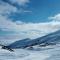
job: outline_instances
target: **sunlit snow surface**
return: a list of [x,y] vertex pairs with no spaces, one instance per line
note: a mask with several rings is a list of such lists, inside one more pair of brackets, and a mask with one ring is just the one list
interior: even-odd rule
[[60,60],[60,45],[54,45],[56,46],[51,46],[43,47],[35,46],[34,49],[27,49],[29,48],[25,49],[15,49],[14,52],[11,52],[0,48],[0,60]]

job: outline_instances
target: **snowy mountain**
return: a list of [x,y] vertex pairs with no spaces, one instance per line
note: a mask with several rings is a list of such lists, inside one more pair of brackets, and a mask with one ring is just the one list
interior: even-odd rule
[[28,38],[20,40],[19,40],[12,43],[13,44],[8,45],[8,47],[13,48],[17,49],[15,48],[21,48],[22,46],[22,48],[27,45],[27,43],[31,40]]
[[[31,50],[27,49],[14,49],[14,52],[9,52],[11,51],[5,50],[0,48],[0,60],[60,60],[60,44],[58,44],[60,41],[60,31],[56,31],[56,32],[51,33],[42,37],[36,38],[38,39],[33,39],[31,40],[27,38],[28,39],[19,40],[9,45],[13,47],[19,46],[20,48],[21,45],[32,44],[32,42],[35,46],[36,42],[39,44],[45,43],[49,43],[53,42],[57,44],[57,45],[50,46],[52,45],[49,46],[49,45],[45,47],[34,46],[34,49]],[[24,43],[23,44],[23,42],[24,42]]]
[[48,34],[40,38],[34,39],[39,41],[39,44],[44,43],[51,43],[51,42],[55,43],[59,43],[60,41],[60,30],[57,31],[49,34]]
[[36,46],[33,50],[23,49],[15,49],[15,51],[14,52],[10,52],[6,50],[2,49],[0,49],[0,60],[60,60],[60,46],[58,45],[54,46],[42,47],[44,48],[38,47],[36,49]]
[[52,33],[51,33],[42,37],[41,37],[34,39],[30,40],[32,39],[27,39],[19,40],[13,43],[8,46],[9,47],[13,49],[19,48],[23,48],[31,46],[39,45],[44,43],[46,45],[56,44],[60,43],[60,30],[57,31]]

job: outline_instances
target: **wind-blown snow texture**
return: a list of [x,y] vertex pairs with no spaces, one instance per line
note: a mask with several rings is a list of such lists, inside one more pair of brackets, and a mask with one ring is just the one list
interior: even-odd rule
[[60,46],[56,45],[58,46],[52,46],[54,47],[50,46],[42,48],[37,48],[39,47],[32,49],[34,50],[24,49],[16,49],[15,52],[10,52],[6,50],[0,49],[0,60],[60,60]]
[[[14,49],[14,52],[11,52],[3,49],[0,49],[0,60],[60,60],[60,44],[56,44],[56,45],[50,45],[45,47],[39,47],[38,45],[37,46],[34,46],[34,48],[33,49],[26,48],[26,49]],[[51,42],[52,41],[56,43],[56,42],[59,42],[60,39],[59,36],[60,36],[60,31],[58,31],[51,34],[48,34],[49,35],[43,36],[44,38],[42,38],[46,40],[46,42]],[[57,39],[56,37],[58,37]],[[28,41],[27,39],[26,41]],[[49,38],[51,38],[49,39]],[[41,39],[41,38],[40,38]],[[55,38],[56,38],[56,39]]]

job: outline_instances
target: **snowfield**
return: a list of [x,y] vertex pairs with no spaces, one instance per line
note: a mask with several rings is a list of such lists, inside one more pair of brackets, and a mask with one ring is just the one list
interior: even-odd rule
[[60,45],[53,45],[55,46],[50,46],[42,47],[34,46],[34,48],[32,49],[27,49],[29,48],[23,49],[15,49],[14,52],[11,52],[0,48],[0,60],[60,60]]

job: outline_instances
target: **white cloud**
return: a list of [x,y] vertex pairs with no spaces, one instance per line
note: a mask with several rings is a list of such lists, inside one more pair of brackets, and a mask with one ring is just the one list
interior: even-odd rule
[[[31,38],[36,38],[44,35],[48,33],[53,32],[60,29],[60,22],[56,22],[54,21],[59,21],[60,19],[60,14],[58,14],[52,17],[48,17],[53,20],[51,22],[41,23],[26,23],[19,21],[13,22],[5,16],[2,15],[7,13],[8,13],[8,14],[12,12],[16,12],[16,7],[14,7],[11,5],[7,3],[2,2],[0,6],[1,10],[0,8],[0,29],[2,29],[4,31],[13,31],[16,33],[14,34],[13,34],[6,36],[8,37],[9,36],[11,39],[12,35],[13,35],[13,38],[17,37],[15,38],[18,38],[16,39],[21,38],[19,39],[28,37]],[[10,0],[12,3],[19,3],[20,5],[20,3],[24,4],[30,1],[28,0],[12,0],[14,1]],[[27,10],[24,12],[29,12],[31,11],[27,11]],[[4,36],[3,35],[3,37],[4,37]]]
[[21,5],[26,5],[24,4],[31,2],[28,0],[10,0],[11,3]]
[[32,11],[27,10],[23,11],[26,13],[27,11],[27,13],[31,13]]
[[49,19],[55,21],[56,22],[60,22],[60,14],[58,14],[52,17],[49,17]]
[[[0,14],[4,15],[8,15],[9,14],[12,12],[17,12],[21,13],[22,12],[27,12],[25,10],[23,11],[24,10],[20,7],[19,11],[17,8],[18,6],[17,7],[12,5],[17,3],[19,6],[23,6],[24,5],[25,7],[25,4],[31,2],[28,0],[9,0],[10,3],[2,1],[3,0],[0,0]],[[22,11],[21,12],[21,10],[22,10]],[[30,12],[30,11],[29,10],[29,12]]]
[[17,10],[17,8],[11,5],[9,5],[9,4],[2,1],[0,1],[1,5],[0,3],[0,15],[5,14],[10,14],[12,12],[16,12]]
[[[19,23],[19,21],[15,22],[10,21],[9,19],[4,16],[0,16],[0,29],[4,30],[5,31],[14,31],[15,32],[15,36],[18,36],[22,38],[29,38],[27,37],[31,38],[35,38],[45,35],[45,34],[53,32],[60,29],[60,22],[53,22],[39,23],[25,23],[20,21]],[[12,35],[14,35],[13,33]]]

